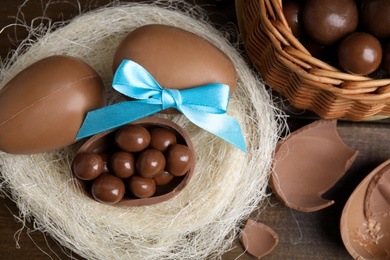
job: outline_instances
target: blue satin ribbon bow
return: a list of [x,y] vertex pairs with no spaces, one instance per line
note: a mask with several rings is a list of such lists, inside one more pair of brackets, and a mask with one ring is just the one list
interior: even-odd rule
[[132,60],[124,60],[118,68],[114,76],[112,85],[114,89],[127,96],[137,100],[122,102],[88,112],[88,113],[77,135],[76,140],[127,124],[131,122],[151,115],[168,108],[175,108],[185,115],[191,122],[232,144],[246,152],[246,146],[239,123],[233,118],[226,114],[227,107],[229,102],[230,92],[229,86],[217,83],[181,90],[162,88],[146,69]]

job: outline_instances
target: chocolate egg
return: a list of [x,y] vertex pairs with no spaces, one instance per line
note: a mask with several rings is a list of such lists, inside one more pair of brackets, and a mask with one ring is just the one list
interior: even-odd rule
[[99,76],[94,69],[79,59],[67,56],[52,56],[41,60],[27,67],[8,82],[0,92],[0,150],[14,154],[30,154],[50,151],[68,146],[75,142],[75,138],[88,111],[96,109],[105,105],[106,97],[103,84]]
[[80,153],[75,156],[75,157],[72,164],[72,170],[75,175],[79,178],[83,180],[91,180],[97,178],[104,170],[104,162],[103,158],[99,155],[94,153]]
[[380,42],[376,38],[369,34],[364,32],[355,32],[346,37],[340,44],[338,48],[338,62],[341,67],[345,70],[351,73],[355,74],[364,75],[369,74],[376,70],[380,66],[382,58],[382,48]]
[[309,36],[319,43],[326,45],[333,45],[347,35],[355,31],[358,23],[358,8],[353,0],[308,0],[305,5],[303,11],[303,23],[306,31]]
[[149,147],[152,148],[159,150],[164,153],[170,146],[176,144],[177,140],[175,134],[171,131],[165,128],[154,128],[149,130],[150,136],[151,134],[151,139]]
[[150,145],[150,134],[147,129],[141,126],[135,125],[127,125],[120,128],[117,133],[115,139],[116,144],[122,149],[129,152],[138,152],[143,150]]
[[153,179],[141,177],[136,175],[130,177],[127,184],[128,188],[136,197],[141,198],[148,198],[154,195],[154,194],[156,190],[156,185]]
[[92,182],[91,191],[92,194],[95,199],[101,202],[109,204],[114,204],[119,202],[123,197],[125,193],[125,186],[123,181],[119,178],[113,175],[106,174],[102,174]]
[[285,17],[288,24],[289,25],[294,36],[298,38],[301,36],[304,29],[303,27],[302,16],[302,8],[303,10],[301,3],[298,1],[291,0],[283,2],[283,11],[284,17]]
[[191,165],[193,158],[192,159],[192,154],[190,150],[187,146],[180,144],[176,144],[169,148],[169,149],[166,154],[166,170],[170,172],[172,175],[177,176],[182,176],[187,173]]
[[368,32],[376,37],[381,38],[385,38],[390,37],[390,0],[363,0],[361,7],[361,17],[362,23],[366,30]]
[[110,158],[109,165],[111,170],[113,174],[120,178],[127,178],[131,176],[135,173],[135,159],[133,154],[123,151],[118,151],[113,154]]
[[236,85],[236,74],[235,67],[229,57],[216,46],[205,39],[193,33],[180,28],[167,25],[157,24],[148,24],[140,27],[134,30],[127,35],[118,47],[113,60],[113,70],[115,71],[120,64],[124,59],[133,60],[145,68],[156,80],[162,87],[172,89],[186,89],[213,83],[221,83],[230,86],[230,93],[232,94]]
[[155,177],[163,172],[164,168],[165,168],[166,162],[164,155],[161,151],[154,149],[147,149],[142,152],[137,159],[136,164],[137,173],[143,177],[147,178],[151,178]]

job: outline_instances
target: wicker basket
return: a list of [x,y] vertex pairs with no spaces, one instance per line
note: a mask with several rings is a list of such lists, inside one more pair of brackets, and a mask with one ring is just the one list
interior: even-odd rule
[[283,14],[282,0],[236,0],[239,23],[241,27],[243,40],[247,55],[268,85],[286,98],[295,108],[306,109],[314,112],[320,117],[329,119],[344,118],[353,121],[360,121],[370,119],[376,119],[390,116],[390,79],[375,79],[364,76],[355,75],[343,72],[332,66],[312,56],[307,50],[292,34]]

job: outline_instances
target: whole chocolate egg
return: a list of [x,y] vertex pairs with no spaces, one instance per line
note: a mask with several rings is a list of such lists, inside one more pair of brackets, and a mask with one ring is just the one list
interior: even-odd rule
[[355,31],[358,24],[358,9],[354,1],[355,0],[308,0],[305,5],[303,11],[303,21],[304,27],[308,35],[320,44],[329,45],[335,44],[337,42],[347,35]]
[[232,94],[236,86],[236,74],[235,67],[229,57],[216,46],[205,39],[193,33],[183,29],[167,25],[157,24],[150,24],[139,27],[128,34],[118,47],[113,59],[113,70],[115,71],[120,64],[124,59],[133,60],[145,68],[156,80],[162,87],[172,89],[186,89],[213,83],[221,83],[230,86],[230,94]]
[[361,17],[362,23],[368,33],[369,33],[380,39],[390,37],[390,0],[364,0],[361,5]]
[[288,24],[289,25],[294,36],[298,38],[302,35],[303,30],[302,13],[303,6],[299,1],[293,0],[283,1],[283,11],[284,17],[285,17]]
[[52,56],[41,60],[27,67],[8,82],[0,92],[0,150],[14,154],[29,154],[52,151],[73,144],[76,136],[88,111],[103,107],[106,102],[106,95],[101,79],[94,69],[81,60],[67,56]]
[[351,73],[361,75],[365,75],[369,74],[373,72],[380,66],[382,58],[382,48],[380,42],[373,36],[367,33],[363,32],[355,32],[346,37],[340,44],[338,48],[338,61],[340,66],[345,70]]

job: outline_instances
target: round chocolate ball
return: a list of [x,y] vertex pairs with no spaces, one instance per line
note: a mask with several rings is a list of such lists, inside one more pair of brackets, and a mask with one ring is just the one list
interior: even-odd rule
[[134,195],[135,196],[139,198],[148,198],[154,195],[154,194],[156,190],[156,185],[153,179],[149,178],[145,178],[137,175],[134,175],[129,178],[127,183],[127,187]]
[[175,134],[171,131],[165,128],[159,127],[148,130],[150,131],[151,138],[149,147],[152,148],[159,150],[164,153],[170,146],[177,143],[177,140]]
[[320,44],[329,45],[333,45],[352,32],[356,29],[358,22],[358,9],[354,1],[355,0],[308,0],[305,5],[303,11],[303,21],[304,27],[308,35]]
[[118,151],[111,155],[109,165],[111,170],[113,174],[120,178],[127,178],[134,174],[135,170],[135,159],[133,154],[128,152],[122,151]]
[[186,174],[189,170],[190,169],[193,158],[193,156],[190,150],[187,146],[181,144],[178,144],[171,146],[168,150],[166,154],[166,170],[170,173],[175,176],[182,176]]
[[157,186],[162,186],[167,184],[175,177],[167,171],[164,170],[160,175],[158,175],[152,179],[155,181],[155,182]]
[[353,73],[351,74],[365,75],[369,74],[373,72],[380,66],[382,58],[382,48],[380,42],[373,36],[367,33],[363,32],[355,32],[346,37],[340,44],[338,48],[338,62],[341,67],[348,72]]
[[292,32],[295,37],[298,38],[302,35],[303,30],[302,13],[302,4],[298,1],[293,0],[283,1],[283,13],[286,20],[291,29]]
[[390,0],[363,0],[361,7],[361,21],[367,32],[373,35],[378,38],[382,39],[385,38],[390,37]]
[[139,155],[136,161],[136,169],[138,174],[145,178],[152,178],[162,173],[165,167],[166,163],[165,157],[163,153],[161,151],[154,149],[146,149]]
[[72,166],[72,170],[73,172],[79,179],[84,180],[90,180],[94,179],[100,175],[103,171],[104,167],[104,163],[103,159],[99,154],[91,153],[87,152],[89,153],[80,153],[76,155],[73,161]]
[[114,204],[119,202],[123,197],[125,193],[125,186],[123,181],[119,178],[113,175],[106,174],[102,174],[92,182],[91,191],[94,198],[98,201],[109,204]]
[[119,128],[115,136],[115,142],[118,147],[128,152],[139,152],[143,150],[149,146],[151,137],[149,131],[145,128],[141,126],[137,125],[126,125]]

